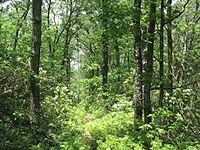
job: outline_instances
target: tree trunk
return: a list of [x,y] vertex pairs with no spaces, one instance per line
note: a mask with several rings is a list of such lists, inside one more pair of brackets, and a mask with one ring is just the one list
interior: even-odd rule
[[159,100],[159,106],[162,107],[163,107],[164,90],[164,85],[163,81],[164,77],[164,65],[163,61],[164,62],[163,58],[164,52],[164,39],[163,35],[164,29],[164,0],[161,0],[161,7],[160,14],[161,12],[160,25],[160,61],[159,59],[160,67],[160,72],[159,70],[160,78],[160,85]]
[[156,17],[156,0],[151,0],[150,3],[150,14],[148,32],[149,36],[148,38],[147,53],[146,60],[147,62],[145,70],[145,77],[144,94],[144,115],[145,123],[150,123],[151,121],[151,117],[149,116],[152,112],[151,99],[150,91],[152,82],[153,68],[153,56],[154,44],[154,40]]
[[169,81],[168,86],[168,91],[171,96],[173,92],[173,82],[172,67],[173,56],[172,55],[173,51],[172,38],[172,21],[171,23],[172,17],[172,11],[171,13],[172,9],[171,11],[172,0],[168,0],[167,8],[168,24],[167,23],[168,27],[167,29],[168,45],[168,77]]
[[[66,16],[68,16],[69,17],[67,21],[66,24],[68,24],[68,26],[65,27],[64,31],[66,34],[65,34],[65,43],[64,43],[64,49],[63,49],[63,60],[62,60],[62,68],[61,69],[64,69],[64,73],[66,74],[63,76],[62,81],[64,77],[64,80],[66,82],[66,86],[68,87],[68,93],[70,89],[70,79],[71,79],[71,57],[70,57],[69,46],[71,41],[71,38],[73,38],[70,36],[70,30],[72,26],[72,24],[71,24],[71,17],[72,17],[72,1],[70,1],[70,5],[69,5],[69,8],[67,9],[66,7]],[[68,12],[68,9],[69,9],[69,12]],[[68,13],[69,13],[69,16],[68,16]],[[67,79],[65,80],[65,79]]]
[[30,81],[31,99],[31,111],[32,115],[31,122],[38,122],[39,120],[40,99],[40,92],[39,81],[35,76],[39,75],[40,56],[41,38],[42,31],[41,30],[41,12],[42,0],[33,0],[32,3],[32,55],[30,63],[30,67],[33,72],[31,76],[30,77]]
[[134,114],[135,119],[139,119],[142,120],[142,48],[141,31],[141,27],[140,23],[141,15],[141,0],[134,0],[135,11],[134,22],[134,33],[135,37],[134,46],[134,51],[136,64],[135,69],[136,73],[135,71],[135,116]]
[[[108,43],[108,34],[107,17],[108,17],[107,12],[108,11],[107,8],[107,0],[102,0],[102,8],[103,14],[102,25],[104,30],[102,36],[103,54],[102,52],[103,56],[103,60],[102,75],[102,80],[103,92],[105,93],[107,92],[108,74],[108,61],[109,57],[108,54],[109,56]],[[107,96],[103,97],[106,98],[106,97]]]
[[[51,37],[48,37],[47,39],[48,41],[49,55],[51,65],[50,66],[52,70],[54,69],[54,65],[53,61],[54,57],[54,48],[52,48],[52,42]],[[50,24],[51,26],[50,21],[51,18],[50,17],[52,1],[50,0],[46,0],[47,4],[48,4],[47,15],[47,26],[49,30],[50,28]]]
[[67,77],[67,85],[70,90],[71,75],[71,56],[70,58],[71,55],[69,51],[69,47],[67,50],[67,69],[66,67],[67,71],[66,69]]
[[65,79],[65,77],[67,78],[66,83],[67,87],[70,88],[70,84],[71,70],[71,62],[69,48],[70,41],[69,32],[69,28],[66,29],[65,41],[63,55],[62,68],[60,69],[67,69],[63,71],[66,71],[66,76],[64,76]]
[[[118,85],[119,89],[120,89],[120,51],[117,38],[115,39],[114,40],[114,45],[116,52],[116,61],[117,75],[117,82],[119,86]],[[121,90],[119,90],[117,90],[119,91]]]

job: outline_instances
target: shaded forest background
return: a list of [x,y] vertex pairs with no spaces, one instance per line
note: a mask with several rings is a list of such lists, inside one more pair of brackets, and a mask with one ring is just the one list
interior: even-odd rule
[[9,0],[0,2],[0,138],[0,149],[4,150],[15,149],[34,149],[105,150],[132,150],[153,149],[157,150],[184,149],[192,150],[200,149],[200,78],[200,2],[196,0],[142,0],[62,0],[58,1],[54,0]]

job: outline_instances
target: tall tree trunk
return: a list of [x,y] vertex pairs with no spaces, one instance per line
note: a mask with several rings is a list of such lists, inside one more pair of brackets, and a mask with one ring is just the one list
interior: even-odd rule
[[152,81],[153,69],[153,56],[154,44],[154,40],[156,17],[156,0],[150,0],[150,14],[148,32],[149,36],[148,38],[147,53],[146,60],[147,62],[145,70],[145,77],[144,94],[144,115],[145,123],[150,123],[151,121],[151,117],[149,116],[152,112],[151,99],[151,95],[150,93]]
[[117,81],[116,79],[117,87],[116,89],[118,94],[119,93],[121,92],[120,88],[121,90],[120,86],[121,87],[120,79],[121,81],[120,76],[121,71],[120,66],[120,51],[118,41],[116,37],[114,40],[114,44],[116,55],[116,61],[115,59],[116,63],[115,61],[116,65],[115,66],[117,70]]
[[42,0],[33,0],[32,3],[32,55],[30,63],[31,70],[33,71],[32,75],[30,77],[30,81],[31,99],[31,110],[32,116],[31,121],[34,122],[38,122],[39,120],[40,99],[40,93],[39,80],[34,76],[39,75],[40,56],[41,38],[41,33],[42,35],[41,26],[41,12]]
[[173,56],[172,55],[173,51],[172,38],[172,9],[171,11],[172,4],[172,0],[168,0],[167,5],[168,6],[167,9],[168,22],[167,26],[168,26],[167,30],[168,44],[168,80],[169,78],[168,91],[171,96],[173,92],[173,82],[172,67]]
[[[109,56],[108,41],[108,36],[107,29],[108,31],[107,19],[108,21],[107,16],[108,18],[107,11],[108,11],[107,6],[107,0],[102,0],[102,8],[103,14],[102,25],[104,30],[102,36],[103,54],[102,52],[103,56],[103,60],[102,75],[102,80],[103,92],[105,93],[107,92],[108,74],[108,61],[109,57],[108,54]],[[105,97],[106,99],[106,96]]]
[[[66,16],[68,16],[69,17],[67,21],[66,24],[69,25],[65,27],[64,32],[66,33],[65,36],[65,40],[63,52],[63,56],[62,65],[61,69],[64,69],[65,74],[62,79],[63,81],[63,78],[68,80],[64,80],[66,81],[66,84],[68,88],[68,92],[70,91],[70,87],[71,71],[71,59],[70,54],[69,47],[71,40],[70,30],[72,26],[71,19],[73,10],[72,10],[73,8],[73,4],[71,0],[70,1],[69,8],[66,8]],[[69,12],[69,16],[68,15]]]
[[[88,88],[89,92],[89,96],[90,96],[89,100],[88,104],[89,103],[93,102],[95,90],[95,86],[91,81],[89,84],[89,90]],[[95,52],[94,52],[92,43],[90,41],[89,46],[89,53],[90,51],[89,56],[90,60],[89,58],[91,65],[93,62],[93,57],[95,57]],[[96,68],[91,68],[93,69],[89,70],[88,74],[89,74],[88,78],[92,79],[93,78],[97,75],[95,74]],[[90,35],[89,29],[88,31],[87,29],[87,34]]]
[[67,77],[67,84],[69,89],[70,89],[71,75],[71,55],[69,51],[69,47],[67,50],[67,69],[66,67],[67,71],[66,69]]
[[164,85],[163,81],[164,77],[164,65],[163,61],[164,62],[163,58],[164,54],[164,39],[163,35],[164,29],[164,0],[161,0],[161,5],[160,14],[161,12],[160,17],[161,15],[160,20],[160,61],[159,59],[160,67],[160,72],[159,70],[160,78],[160,85],[159,100],[159,106],[162,107],[163,107],[164,90]]
[[[118,42],[117,38],[115,39],[114,40],[114,45],[116,52],[116,61],[117,75],[117,82],[119,86],[118,85],[119,89],[120,89],[120,51]],[[119,90],[117,90],[119,91],[121,90]]]
[[[51,69],[54,69],[54,65],[53,61],[54,55],[54,50],[53,49],[55,48],[52,48],[52,41],[50,36],[46,39],[48,39],[48,45],[49,51],[49,55],[51,66],[50,65]],[[49,30],[51,24],[50,21],[50,17],[51,13],[50,15],[51,11],[52,1],[50,0],[46,0],[47,4],[48,4],[47,15],[47,26]]]
[[70,88],[70,84],[71,72],[71,62],[69,49],[69,45],[71,40],[69,36],[69,28],[66,29],[65,41],[63,55],[62,68],[60,69],[67,69],[63,71],[66,71],[66,76],[64,76],[65,79],[65,77],[67,78],[66,83],[68,88]]
[[136,73],[135,71],[135,116],[134,114],[135,119],[139,119],[142,120],[142,48],[141,31],[141,27],[140,23],[141,15],[141,0],[134,0],[135,11],[134,22],[134,33],[135,37],[134,46],[134,51],[136,64],[135,69]]
[[82,49],[81,46],[79,50],[79,43],[77,40],[77,47],[76,45],[77,49],[78,57],[78,63],[77,61],[78,65],[77,78],[78,82],[77,80],[78,84],[77,82],[78,85],[77,88],[77,93],[78,97],[76,98],[78,98],[78,102],[82,101],[81,100],[81,96],[80,98],[81,94],[81,65],[82,61],[81,63],[80,49]]

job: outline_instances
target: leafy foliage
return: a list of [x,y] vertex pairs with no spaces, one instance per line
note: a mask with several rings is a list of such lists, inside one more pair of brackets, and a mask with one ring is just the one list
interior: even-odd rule
[[[39,111],[41,120],[39,124],[31,124],[30,95],[29,78],[33,73],[30,69],[29,63],[31,56],[31,10],[28,11],[25,19],[21,18],[28,7],[29,1],[0,2],[0,127],[0,149],[4,150],[13,149],[42,149],[96,150],[129,150],[133,149],[142,150],[146,149],[159,150],[184,149],[189,150],[200,149],[200,105],[199,63],[200,59],[199,30],[199,2],[192,0],[187,4],[183,13],[173,21],[173,95],[169,94],[168,83],[167,45],[164,49],[164,80],[160,82],[159,75],[159,27],[159,13],[157,13],[157,27],[155,33],[153,79],[151,93],[153,110],[151,124],[145,124],[142,120],[136,129],[134,124],[139,120],[134,120],[134,86],[135,66],[133,38],[132,22],[135,11],[132,0],[107,0],[106,16],[108,20],[108,28],[107,32],[109,53],[109,67],[107,91],[103,93],[102,80],[102,35],[104,31],[101,22],[103,14],[101,1],[74,0],[68,1],[61,1],[47,0],[43,2],[42,19],[42,43],[40,57],[40,74],[36,77],[40,82],[41,109]],[[141,25],[143,47],[142,55],[145,59],[148,41],[147,27],[149,19],[149,2],[143,0],[142,4]],[[180,13],[186,1],[176,1],[172,8],[174,18]],[[164,81],[164,107],[158,106],[159,84]],[[168,43],[165,29],[164,34],[164,45]],[[144,82],[147,78],[142,76]],[[158,12],[161,7],[156,7]],[[165,21],[168,21],[165,13]],[[161,1],[157,1],[158,6]],[[146,61],[143,63],[145,68]]]

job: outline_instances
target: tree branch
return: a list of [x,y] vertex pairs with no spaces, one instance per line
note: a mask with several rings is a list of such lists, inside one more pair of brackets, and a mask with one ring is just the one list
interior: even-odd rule
[[183,9],[179,14],[172,18],[170,19],[172,20],[168,20],[163,24],[168,24],[168,23],[173,21],[177,18],[181,16],[185,11],[186,7],[188,4],[190,0],[186,0],[188,1],[184,4]]

